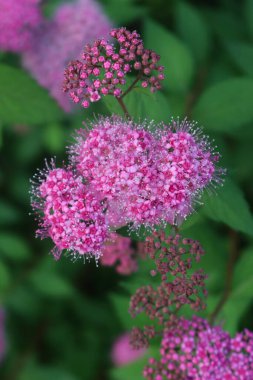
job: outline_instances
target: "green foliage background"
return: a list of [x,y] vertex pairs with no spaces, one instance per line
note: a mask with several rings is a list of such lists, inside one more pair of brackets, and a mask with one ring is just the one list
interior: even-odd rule
[[[36,224],[30,215],[29,180],[37,169],[44,166],[43,158],[57,155],[57,163],[66,158],[65,147],[75,129],[81,127],[81,122],[97,113],[121,112],[116,103],[107,99],[87,110],[79,110],[71,115],[65,115],[47,93],[21,67],[18,56],[0,52],[0,149],[1,158],[0,181],[0,305],[5,309],[7,350],[5,360],[0,366],[0,378],[6,380],[135,380],[142,379],[141,373],[146,357],[125,367],[113,369],[110,359],[110,348],[114,339],[122,332],[144,321],[132,321],[127,312],[130,294],[139,286],[152,281],[149,275],[150,263],[142,261],[138,273],[126,279],[119,276],[110,268],[96,267],[94,263],[73,263],[66,257],[56,264],[50,255],[51,243],[34,239]],[[223,157],[221,164],[229,170],[224,187],[210,195],[204,193],[203,204],[183,225],[182,232],[185,236],[199,239],[207,253],[201,264],[209,276],[207,283],[209,294],[206,316],[212,311],[224,292],[228,255],[235,249],[237,257],[230,296],[217,319],[232,334],[245,327],[253,329],[253,218],[252,214],[253,192],[253,0],[219,0],[202,1],[156,0],[102,0],[104,10],[117,26],[125,25],[142,33],[146,46],[161,54],[166,74],[163,91],[153,96],[144,91],[133,91],[126,99],[128,108],[133,117],[167,121],[172,116],[188,116],[198,121],[206,133],[213,137]],[[45,13],[49,15],[60,1],[52,0],[45,5]],[[155,343],[150,352],[157,356],[158,348]]]

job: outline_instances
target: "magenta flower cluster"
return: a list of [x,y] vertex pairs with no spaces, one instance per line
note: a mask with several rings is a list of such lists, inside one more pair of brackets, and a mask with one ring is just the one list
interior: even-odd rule
[[[75,103],[81,103],[84,108],[89,107],[90,102],[95,102],[99,100],[102,95],[112,95],[118,98],[124,95],[122,87],[126,82],[126,75],[133,71],[137,73],[134,84],[141,80],[141,84],[144,88],[149,86],[152,92],[161,89],[161,82],[164,78],[163,67],[157,64],[160,58],[155,52],[144,48],[143,43],[137,31],[131,32],[124,28],[118,29],[113,29],[110,33],[110,40],[100,39],[96,40],[93,45],[87,44],[82,55],[82,61],[78,60],[70,62],[65,72],[65,79],[63,88],[65,92],[69,92],[70,96]],[[116,44],[112,44],[111,39],[115,40]]]
[[31,47],[33,34],[37,27],[42,21],[42,14],[39,6],[40,0],[24,0],[20,1],[16,0],[0,0],[0,13],[1,17],[0,26],[0,50],[3,50],[15,52],[23,52]]
[[71,166],[68,170],[52,168],[40,181],[40,185],[34,188],[34,192],[37,198],[43,201],[34,201],[34,209],[42,209],[42,219],[38,235],[51,237],[57,248],[56,258],[63,249],[68,249],[81,255],[90,252],[98,256],[104,242],[109,234],[109,227],[117,228],[130,223],[135,229],[142,225],[153,226],[163,221],[175,224],[190,213],[197,194],[206,186],[215,180],[219,171],[216,167],[217,155],[213,153],[209,145],[191,130],[191,125],[186,121],[164,127],[160,133],[152,133],[145,124],[138,125],[132,122],[115,116],[111,118],[100,118],[91,125],[93,129],[83,129],[78,132],[77,141],[70,149],[71,161]]
[[113,345],[111,353],[111,357],[113,364],[117,367],[119,367],[130,363],[140,358],[145,354],[146,350],[145,348],[144,348],[137,350],[133,348],[132,347],[129,342],[130,342],[130,337],[128,333],[123,333],[125,334],[120,335],[115,341]]
[[115,233],[111,233],[110,238],[105,244],[102,249],[102,253],[100,261],[102,265],[107,266],[111,266],[116,265],[116,271],[120,274],[124,275],[128,275],[132,273],[137,271],[138,267],[136,257],[136,253],[131,244],[131,239],[127,237],[124,237]]
[[[71,147],[72,159],[78,170],[100,194],[108,199],[108,218],[112,209],[114,221],[117,226],[132,223],[137,226],[141,224],[151,225],[158,224],[162,220],[173,224],[186,217],[192,211],[192,207],[197,195],[212,182],[219,181],[221,172],[216,166],[219,156],[213,152],[207,140],[200,135],[199,130],[194,130],[194,125],[187,121],[175,122],[168,126],[163,126],[162,130],[152,124],[145,124],[138,125],[130,121],[115,117],[111,118],[101,118],[92,124],[93,128],[89,131],[80,131],[77,140],[77,144]],[[156,129],[155,133],[150,132],[151,128]],[[118,218],[115,222],[115,212]]]
[[62,90],[63,73],[66,66],[72,58],[81,55],[84,44],[99,37],[106,35],[111,28],[109,21],[99,5],[95,0],[77,0],[70,3],[66,3],[59,5],[51,20],[43,20],[39,28],[33,36],[33,42],[29,49],[22,56],[24,66],[38,82],[39,84],[48,89],[52,97],[56,99],[61,107],[67,112],[72,109],[71,103]]
[[253,333],[247,330],[239,333],[233,338],[219,326],[212,327],[204,320],[198,317],[194,316],[192,320],[187,320],[181,317],[174,326],[164,331],[160,352],[161,356],[161,360],[150,359],[149,364],[144,370],[144,377],[148,380],[184,380],[188,379],[201,380],[251,380],[253,377]]
[[95,257],[99,256],[102,245],[107,237],[108,232],[106,220],[103,211],[104,207],[102,202],[91,193],[86,185],[82,183],[82,177],[75,177],[71,171],[64,169],[52,168],[41,182],[40,186],[34,188],[34,194],[40,201],[35,199],[33,203],[34,208],[38,210],[42,210],[43,216],[37,234],[42,237],[49,237],[54,241],[55,245],[53,252],[55,258],[58,259],[64,249],[69,250],[74,255],[84,255],[91,252]]

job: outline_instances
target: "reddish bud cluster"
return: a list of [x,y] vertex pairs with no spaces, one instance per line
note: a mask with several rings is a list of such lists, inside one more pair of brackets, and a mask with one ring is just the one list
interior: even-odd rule
[[[156,263],[156,271],[152,271],[152,275],[155,275],[157,270],[161,274],[162,280],[161,284],[155,288],[150,285],[144,286],[138,289],[131,299],[129,313],[134,317],[143,312],[152,320],[156,319],[163,328],[170,326],[174,319],[175,315],[182,306],[188,304],[194,310],[202,310],[205,306],[202,298],[207,294],[205,287],[205,280],[206,276],[202,270],[196,270],[193,274],[188,274],[192,267],[193,259],[198,261],[204,252],[198,242],[191,239],[184,239],[179,235],[166,237],[164,233],[155,233],[154,236],[147,239],[147,245],[150,256]],[[132,335],[132,342],[134,346],[141,346],[142,343],[147,344],[147,334],[133,330]]]
[[[116,97],[122,96],[122,90],[121,86],[126,83],[126,75],[134,70],[137,72],[136,82],[141,79],[143,88],[150,86],[151,91],[153,92],[162,88],[160,83],[164,78],[163,67],[158,65],[160,57],[154,52],[144,48],[143,43],[137,31],[131,32],[124,28],[119,29],[113,29],[110,33],[110,42],[103,39],[96,40],[93,45],[87,44],[82,55],[82,61],[78,60],[71,61],[65,71],[65,80],[63,86],[64,92],[69,92],[70,96],[75,103],[81,102],[83,107],[87,108],[91,102],[95,102],[99,100],[102,95],[112,95]],[[116,40],[116,46],[111,42],[112,38]]]

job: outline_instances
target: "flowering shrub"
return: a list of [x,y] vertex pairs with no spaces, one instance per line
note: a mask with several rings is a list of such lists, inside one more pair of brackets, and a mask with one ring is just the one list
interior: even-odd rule
[[[251,125],[253,120],[251,67],[248,63],[251,50],[251,6],[248,0],[239,6],[237,2],[216,1],[208,9],[199,3],[198,10],[189,0],[176,2],[144,2],[106,0],[100,6],[92,0],[25,2],[22,6],[0,1],[0,48],[0,114],[2,153],[0,180],[0,311],[0,355],[0,379],[12,379],[127,380],[144,378],[148,380],[249,380],[253,379],[252,290],[252,252],[253,220],[247,200],[253,199],[250,178],[252,170]],[[40,168],[43,157],[47,156],[45,169],[39,170],[32,180],[31,197],[36,223],[36,234],[43,242],[33,238],[34,218],[28,218],[27,180],[37,164]],[[246,191],[244,195],[234,180]],[[229,168],[227,177],[223,165]]]
[[[177,230],[183,220],[192,212],[193,206],[200,193],[208,186],[221,183],[224,171],[216,167],[220,157],[212,148],[207,139],[202,137],[195,124],[185,119],[181,122],[172,120],[171,125],[156,125],[145,122],[137,124],[132,121],[122,99],[134,88],[132,84],[123,94],[121,88],[126,82],[125,76],[134,69],[137,73],[134,84],[141,80],[143,88],[151,84],[151,91],[161,89],[160,80],[164,79],[161,66],[156,66],[159,56],[154,52],[145,49],[139,35],[120,27],[111,31],[110,36],[116,39],[119,46],[117,51],[112,43],[103,40],[96,40],[93,45],[86,45],[82,61],[72,61],[65,72],[64,90],[69,92],[74,102],[81,102],[86,109],[91,101],[98,101],[102,95],[112,95],[117,99],[125,114],[125,119],[114,115],[110,118],[100,117],[88,127],[78,131],[76,143],[69,148],[70,166],[66,169],[56,169],[54,162],[32,191],[35,198],[32,206],[41,212],[41,222],[37,234],[42,237],[50,237],[55,244],[53,254],[57,260],[65,248],[75,256],[91,255],[101,259],[102,264],[111,265],[118,261],[117,272],[127,275],[137,270],[129,238],[110,233],[111,229],[131,224],[134,229],[145,225],[151,229],[151,235],[146,238],[146,249],[157,268],[150,271],[154,277],[158,272],[161,276],[161,281],[156,288],[148,284],[139,288],[131,298],[129,313],[134,317],[143,312],[153,321],[157,320],[159,328],[154,324],[133,328],[130,337],[131,346],[135,349],[148,347],[150,341],[162,332],[161,361],[150,359],[150,365],[144,368],[144,376],[150,380],[189,378],[196,379],[249,379],[253,374],[251,355],[251,333],[247,332],[233,339],[219,327],[209,327],[208,322],[195,316],[191,322],[177,316],[182,306],[189,305],[195,312],[206,308],[202,297],[207,295],[205,284],[206,275],[202,269],[192,270],[193,257],[197,262],[204,253],[198,242],[175,233],[167,236],[163,229],[167,222]],[[158,77],[152,76],[152,70],[158,70]],[[158,233],[154,227],[159,224],[161,229]],[[107,239],[114,239],[113,245],[109,243]],[[123,362],[119,357],[115,362]],[[209,367],[214,367],[212,374]]]

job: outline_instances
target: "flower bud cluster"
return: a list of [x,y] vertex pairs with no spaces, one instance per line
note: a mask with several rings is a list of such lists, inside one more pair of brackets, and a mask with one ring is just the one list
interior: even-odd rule
[[211,327],[207,321],[201,318],[194,316],[192,320],[187,320],[183,318],[178,319],[176,324],[164,331],[160,350],[161,360],[151,358],[143,373],[146,380],[183,380],[187,379],[202,380],[251,380],[253,377],[253,333],[247,330],[239,333],[233,338],[219,326]]
[[65,71],[65,80],[63,86],[63,90],[69,94],[74,103],[81,103],[84,108],[88,108],[91,102],[96,102],[104,95],[112,95],[118,98],[123,95],[122,87],[126,82],[126,76],[131,72],[136,72],[136,84],[140,79],[142,87],[149,87],[152,92],[161,89],[161,82],[164,78],[163,67],[157,64],[161,57],[154,52],[145,48],[139,34],[135,31],[131,32],[124,28],[110,30],[110,40],[98,39],[92,44],[86,44],[81,60],[75,60],[71,61]]
[[[205,308],[203,297],[207,295],[205,287],[205,282],[206,276],[201,269],[192,273],[192,265],[194,260],[197,262],[204,253],[199,242],[189,239],[183,239],[180,235],[166,237],[164,233],[155,233],[153,237],[149,237],[147,241],[149,248],[150,257],[155,261],[156,269],[152,271],[153,277],[158,271],[161,275],[161,284],[156,287],[149,285],[139,288],[131,298],[129,311],[132,317],[134,317],[143,312],[152,320],[157,320],[158,324],[165,328],[171,325],[174,320],[176,314],[183,305],[188,305],[194,310],[198,311]],[[132,335],[132,343],[136,346],[141,346],[142,342],[146,345],[148,341],[148,337],[145,331],[133,330]]]

